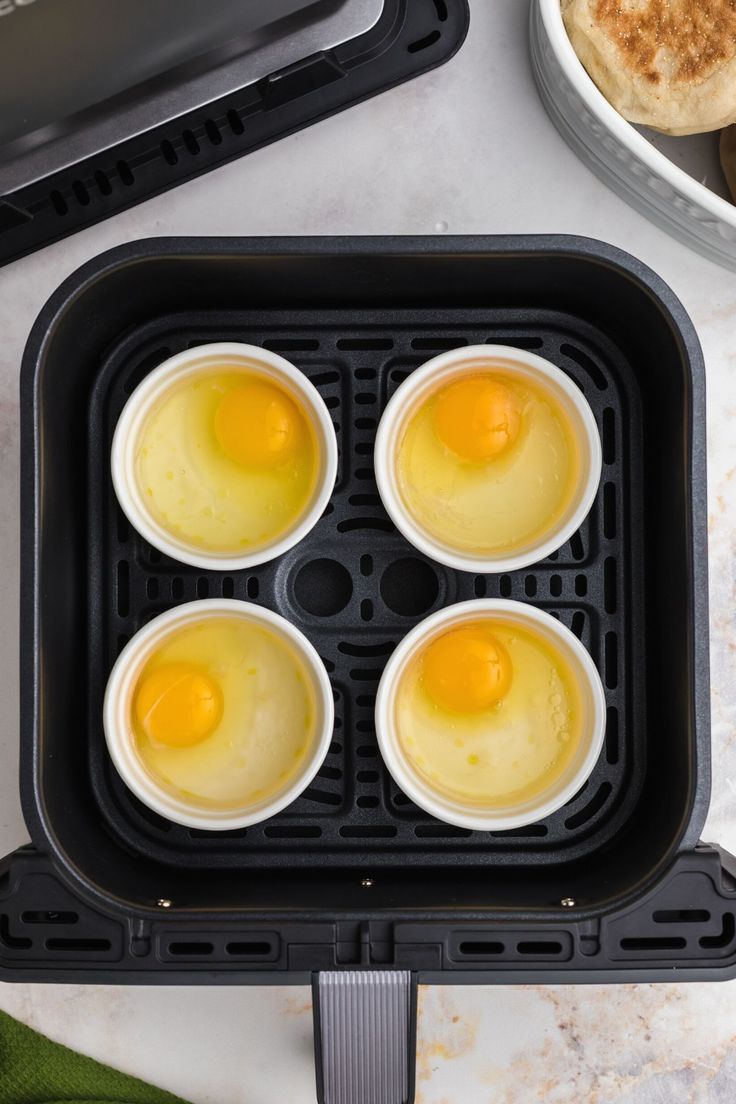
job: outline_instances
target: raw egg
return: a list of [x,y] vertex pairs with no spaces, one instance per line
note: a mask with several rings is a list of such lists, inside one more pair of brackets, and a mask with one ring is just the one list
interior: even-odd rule
[[561,522],[573,501],[580,477],[580,448],[569,415],[552,391],[515,375],[490,371],[470,373],[441,385],[409,413],[398,444],[396,467],[399,493],[416,523],[446,547],[479,556],[512,555],[538,543]]
[[442,708],[462,713],[480,712],[488,709],[506,695],[510,685],[512,674],[510,659],[503,645],[484,626],[470,625],[447,631],[428,645],[423,662],[423,679],[429,695]]
[[156,783],[196,808],[239,811],[276,795],[293,781],[315,742],[317,713],[313,686],[301,656],[285,640],[270,629],[239,617],[212,617],[175,629],[150,654],[138,675],[131,704],[131,725],[136,752]]
[[225,364],[221,371],[214,367],[189,376],[167,389],[148,413],[138,438],[135,465],[137,483],[149,509],[160,526],[190,546],[212,552],[231,553],[255,551],[276,541],[297,525],[311,505],[320,471],[320,451],[311,418],[299,396],[260,372],[230,370]]
[[203,668],[184,663],[172,663],[156,668],[142,676],[138,684],[135,697],[135,712],[137,724],[148,739],[159,744],[174,747],[189,747],[199,743],[211,735],[220,720],[222,711],[222,697],[219,685]]
[[521,396],[505,383],[487,376],[477,376],[459,380],[442,388],[437,395],[434,416],[436,433],[440,440],[460,458],[473,462],[488,461],[499,455],[516,441],[521,425]]
[[227,390],[220,400],[215,413],[215,431],[218,443],[225,455],[241,466],[268,470],[282,465],[292,458],[297,450],[302,430],[303,418],[293,400],[274,384],[267,381],[249,380]]
[[410,764],[434,789],[464,804],[499,809],[535,799],[555,784],[568,767],[582,738],[583,710],[579,685],[567,658],[548,637],[530,627],[492,616],[463,623],[443,632],[419,648],[407,664],[396,689],[395,718],[398,739]]

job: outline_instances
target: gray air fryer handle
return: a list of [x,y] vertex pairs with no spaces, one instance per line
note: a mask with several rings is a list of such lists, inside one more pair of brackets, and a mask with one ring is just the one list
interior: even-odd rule
[[416,977],[408,971],[388,970],[321,971],[313,976],[313,996],[318,1104],[413,1104],[416,1054]]

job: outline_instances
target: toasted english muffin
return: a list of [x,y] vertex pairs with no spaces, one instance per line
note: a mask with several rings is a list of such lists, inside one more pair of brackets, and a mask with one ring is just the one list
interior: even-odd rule
[[736,0],[561,0],[562,12],[571,42],[583,65],[606,98],[627,120],[676,135],[718,130],[736,121]]

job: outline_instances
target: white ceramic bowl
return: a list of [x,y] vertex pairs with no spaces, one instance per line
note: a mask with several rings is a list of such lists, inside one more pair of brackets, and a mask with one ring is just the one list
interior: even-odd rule
[[[462,347],[437,356],[412,373],[399,387],[385,408],[377,432],[374,457],[377,484],[383,502],[394,523],[410,543],[431,558],[458,570],[473,572],[500,573],[510,572],[540,561],[564,544],[583,522],[595,498],[601,478],[602,456],[600,438],[594,416],[583,394],[571,379],[550,362],[532,353],[507,346],[482,345]],[[442,384],[463,375],[496,368],[550,390],[569,417],[581,451],[581,475],[578,487],[569,507],[557,525],[539,542],[513,554],[475,555],[444,544],[421,527],[405,505],[398,486],[396,459],[406,420],[413,410]]]
[[[303,634],[282,617],[260,606],[236,600],[213,599],[190,602],[165,612],[151,621],[132,638],[120,654],[108,679],[103,706],[103,724],[108,751],[117,770],[128,787],[143,803],[160,815],[176,823],[207,830],[227,830],[246,827],[276,814],[292,802],[309,784],[322,764],[332,739],[334,719],[334,704],[331,685],[323,664],[314,648]],[[138,675],[151,653],[174,629],[206,619],[224,616],[242,617],[279,635],[300,655],[311,677],[317,705],[317,716],[313,746],[298,776],[285,788],[272,797],[238,812],[222,812],[198,809],[160,787],[147,770],[135,750],[131,727],[131,705]]]
[[[604,692],[599,674],[588,653],[578,639],[555,618],[533,606],[509,600],[479,599],[446,607],[418,624],[401,642],[388,661],[379,685],[375,713],[377,738],[382,757],[397,785],[418,806],[444,822],[473,830],[502,831],[534,823],[556,811],[572,798],[589,777],[602,750],[605,732],[606,708]],[[407,664],[421,647],[450,628],[485,616],[495,616],[527,626],[546,636],[564,656],[578,679],[583,705],[583,736],[574,758],[567,769],[554,785],[533,800],[500,810],[488,811],[473,805],[466,805],[439,792],[414,769],[401,747],[395,721],[395,701],[397,688]]]
[[[278,355],[261,348],[244,344],[223,342],[199,346],[171,357],[151,372],[138,386],[128,400],[120,416],[114,434],[111,455],[112,480],[120,506],[135,529],[153,546],[175,560],[205,569],[225,571],[247,569],[274,559],[301,541],[318,521],[328,503],[336,478],[338,458],[336,438],[330,415],[319,393],[300,370]],[[311,420],[320,453],[320,471],[311,502],[290,530],[268,545],[246,553],[205,551],[179,539],[160,524],[149,510],[136,478],[135,461],[138,438],[150,408],[174,383],[222,364],[236,372],[239,368],[255,371],[281,384],[287,391],[297,394]]]
[[576,55],[568,36],[561,13],[560,0],[531,0],[530,42],[532,66],[540,96],[551,118],[566,141],[594,172],[641,213],[695,250],[730,269],[736,269],[736,206],[709,189],[680,168],[654,146],[613,108],[599,90]]

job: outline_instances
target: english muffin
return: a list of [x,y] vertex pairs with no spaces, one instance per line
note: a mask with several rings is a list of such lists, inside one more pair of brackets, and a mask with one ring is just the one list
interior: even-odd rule
[[720,145],[720,149],[721,161],[726,179],[735,203],[736,203],[736,124],[723,130],[721,134]]
[[593,80],[607,99],[627,120],[675,135],[718,130],[736,121],[736,0],[561,0],[563,16],[572,45]]

